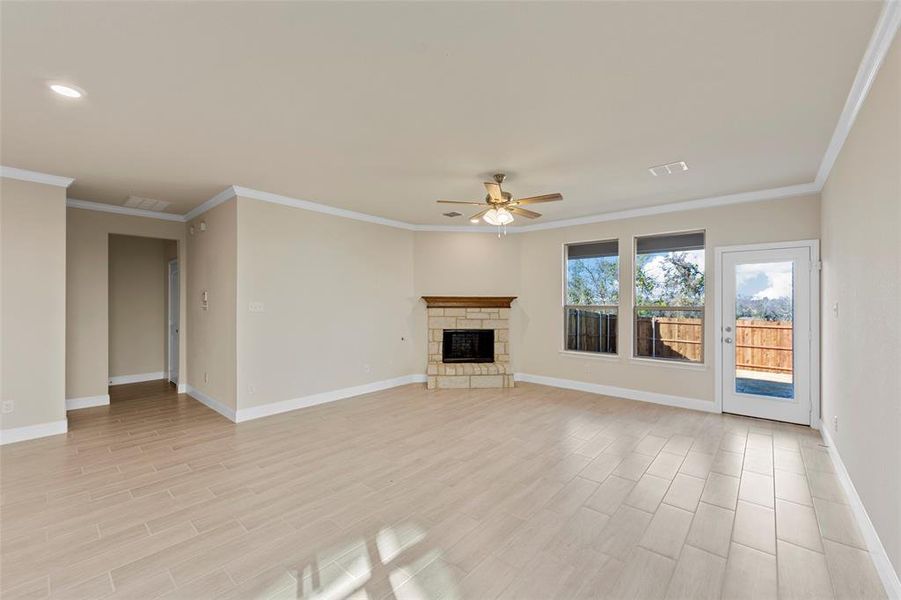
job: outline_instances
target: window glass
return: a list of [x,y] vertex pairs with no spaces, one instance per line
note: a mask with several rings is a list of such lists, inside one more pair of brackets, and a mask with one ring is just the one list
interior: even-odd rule
[[610,240],[566,245],[566,254],[564,326],[565,330],[565,346],[566,350],[615,354],[617,350],[617,324],[619,293],[619,261],[617,240]]
[[705,241],[703,232],[694,232],[641,237],[636,239],[635,270],[635,356],[693,362],[703,362],[704,303],[705,299]]

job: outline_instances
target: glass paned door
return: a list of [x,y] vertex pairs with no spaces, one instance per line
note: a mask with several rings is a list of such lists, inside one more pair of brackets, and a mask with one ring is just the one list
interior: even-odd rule
[[723,411],[727,412],[803,424],[810,424],[810,248],[800,248],[724,252],[722,264],[722,330],[721,334],[723,402]]

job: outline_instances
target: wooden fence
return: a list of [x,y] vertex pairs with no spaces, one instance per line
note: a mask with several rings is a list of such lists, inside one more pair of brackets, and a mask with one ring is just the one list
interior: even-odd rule
[[653,357],[688,360],[698,362],[702,361],[703,320],[699,318],[679,317],[638,317],[636,325],[636,338],[637,342],[636,355],[642,357]]
[[793,336],[792,321],[773,321],[742,319],[737,322],[735,339],[737,368],[767,372],[791,373],[793,369]]
[[[785,373],[792,373],[792,321],[742,320],[737,322],[735,340],[737,368],[755,371]],[[702,361],[703,321],[697,318],[659,317],[639,317],[637,321],[637,356],[644,356]]]
[[616,314],[605,314],[589,310],[568,309],[566,318],[568,319],[566,345],[567,350],[616,353],[617,319]]
[[[792,321],[774,321],[742,319],[737,321],[736,330],[734,338],[737,368],[754,371],[782,373],[791,373],[793,369],[792,334]],[[636,324],[636,356],[678,359],[700,362],[703,358],[703,320],[699,318],[681,317],[638,317]],[[581,310],[570,307],[566,312],[567,324],[566,349],[571,350],[597,352],[617,352],[617,315],[599,313],[593,310]]]

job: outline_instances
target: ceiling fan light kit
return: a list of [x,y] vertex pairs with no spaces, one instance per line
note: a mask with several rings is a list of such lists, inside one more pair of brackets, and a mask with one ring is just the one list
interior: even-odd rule
[[513,222],[514,218],[512,214],[506,208],[490,209],[482,218],[487,223],[494,226],[503,226]]
[[472,202],[439,200],[438,203],[463,204],[484,207],[481,211],[471,216],[469,221],[475,224],[483,221],[490,225],[498,227],[498,235],[506,234],[506,226],[514,221],[514,215],[532,219],[540,217],[540,213],[522,208],[521,205],[563,200],[562,194],[556,193],[524,198],[515,200],[510,192],[503,191],[501,185],[507,177],[504,173],[498,173],[493,176],[494,181],[484,183],[487,193],[484,202]]

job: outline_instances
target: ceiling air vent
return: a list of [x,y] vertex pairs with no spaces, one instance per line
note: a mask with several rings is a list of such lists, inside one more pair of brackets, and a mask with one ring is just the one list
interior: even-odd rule
[[153,211],[164,211],[171,203],[167,201],[138,197],[134,196],[130,196],[124,204],[125,207]]
[[450,212],[444,213],[443,212],[443,216],[451,218],[461,216],[461,213],[453,211]]
[[688,170],[688,167],[685,161],[679,161],[661,165],[653,166],[648,169],[653,176],[661,176],[674,174],[684,172]]

